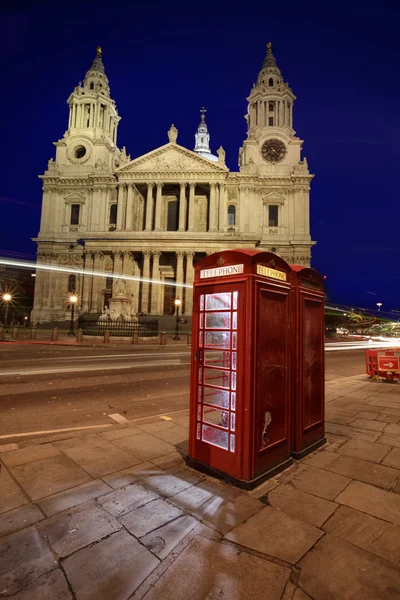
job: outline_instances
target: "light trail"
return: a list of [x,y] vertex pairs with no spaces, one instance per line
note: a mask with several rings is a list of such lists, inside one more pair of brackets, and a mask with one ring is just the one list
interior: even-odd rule
[[156,279],[130,275],[119,273],[118,274],[91,270],[67,266],[63,267],[60,266],[30,261],[14,260],[0,257],[0,264],[2,265],[28,269],[32,270],[55,271],[67,273],[86,275],[102,277],[106,276],[115,279],[122,279],[132,281],[136,281],[168,286],[184,288],[192,288],[192,285],[181,283],[175,281],[167,282]]

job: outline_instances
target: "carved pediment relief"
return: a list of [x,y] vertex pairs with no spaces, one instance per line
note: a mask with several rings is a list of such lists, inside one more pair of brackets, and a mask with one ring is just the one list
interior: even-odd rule
[[270,191],[272,192],[263,195],[262,199],[265,204],[284,204],[285,200],[285,196],[275,191]]
[[81,203],[85,202],[86,197],[82,194],[79,192],[74,191],[69,194],[65,196],[65,201],[69,203]]

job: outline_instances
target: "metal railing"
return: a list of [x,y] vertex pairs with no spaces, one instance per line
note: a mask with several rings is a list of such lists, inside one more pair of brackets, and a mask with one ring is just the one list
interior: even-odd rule
[[83,330],[83,335],[96,336],[103,336],[106,330],[110,331],[110,336],[117,337],[131,337],[134,332],[138,332],[138,337],[154,337],[158,336],[158,319],[147,315],[141,316],[136,321],[117,321],[109,320],[99,321],[98,315],[84,315],[79,318],[78,323],[78,327]]

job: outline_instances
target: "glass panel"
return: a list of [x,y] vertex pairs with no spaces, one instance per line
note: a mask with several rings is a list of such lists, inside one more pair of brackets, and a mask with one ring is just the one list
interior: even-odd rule
[[200,421],[201,421],[201,403],[199,403],[197,409],[197,420]]
[[[204,383],[215,386],[225,388],[230,388],[230,371],[219,370],[211,368],[205,368],[205,372]],[[235,386],[236,384],[236,374],[232,372],[232,375],[235,375]],[[236,389],[233,386],[232,389]]]
[[233,309],[237,309],[238,293],[239,292],[233,292]]
[[209,426],[203,425],[202,430],[203,435],[202,436],[203,441],[222,448],[224,449],[228,449],[228,433],[225,431],[219,430]]
[[235,370],[236,370],[236,352],[232,352],[232,369]]
[[232,349],[236,349],[237,347],[237,334],[236,332],[232,332]]
[[199,367],[198,370],[198,383],[202,383],[203,371],[202,367]]
[[204,295],[201,295],[200,298],[200,310],[204,310]]
[[219,351],[205,350],[205,360],[204,364],[207,365],[226,368],[229,369],[230,367],[230,359],[231,353],[226,351]]
[[237,329],[237,312],[233,312],[232,315],[232,329]]
[[230,332],[218,332],[214,331],[210,332],[207,331],[205,334],[205,345],[209,347],[230,348],[230,340],[231,336]]
[[200,439],[201,435],[201,427],[200,423],[197,423],[197,439]]
[[231,388],[232,390],[236,390],[236,372],[232,372],[231,377],[232,377]]
[[206,313],[206,320],[205,327],[208,329],[212,328],[219,329],[230,329],[231,316],[231,312],[217,312],[213,313]]
[[200,329],[203,329],[204,327],[204,313],[200,313],[200,320],[199,325]]
[[236,392],[232,392],[231,395],[231,410],[235,411],[236,409]]
[[203,387],[202,385],[198,385],[198,402],[201,402],[202,400],[203,391]]
[[214,310],[231,308],[231,293],[219,293],[215,294],[206,294],[206,310]]
[[230,451],[233,452],[235,451],[235,435],[231,434],[230,439]]
[[199,334],[199,345],[202,346],[203,346],[203,331],[200,331]]
[[210,407],[204,407],[203,412],[203,421],[209,423],[222,427],[227,429],[229,421],[229,413],[221,410],[209,408]]
[[235,431],[235,421],[236,417],[234,413],[231,413],[230,418],[230,427],[232,431]]
[[223,390],[213,389],[208,387],[204,387],[204,395],[203,402],[205,403],[223,407],[224,408],[229,408],[229,392]]

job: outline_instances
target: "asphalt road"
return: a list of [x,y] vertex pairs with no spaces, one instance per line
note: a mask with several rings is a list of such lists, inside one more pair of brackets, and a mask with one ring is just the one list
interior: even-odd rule
[[[189,350],[187,346],[143,348],[128,346],[120,349],[100,348],[81,348],[62,346],[35,346],[12,345],[0,347],[0,445],[28,439],[30,434],[41,435],[45,432],[100,426],[112,426],[126,419],[130,420],[188,409],[189,403]],[[326,352],[326,378],[330,380],[364,373],[364,350]]]

